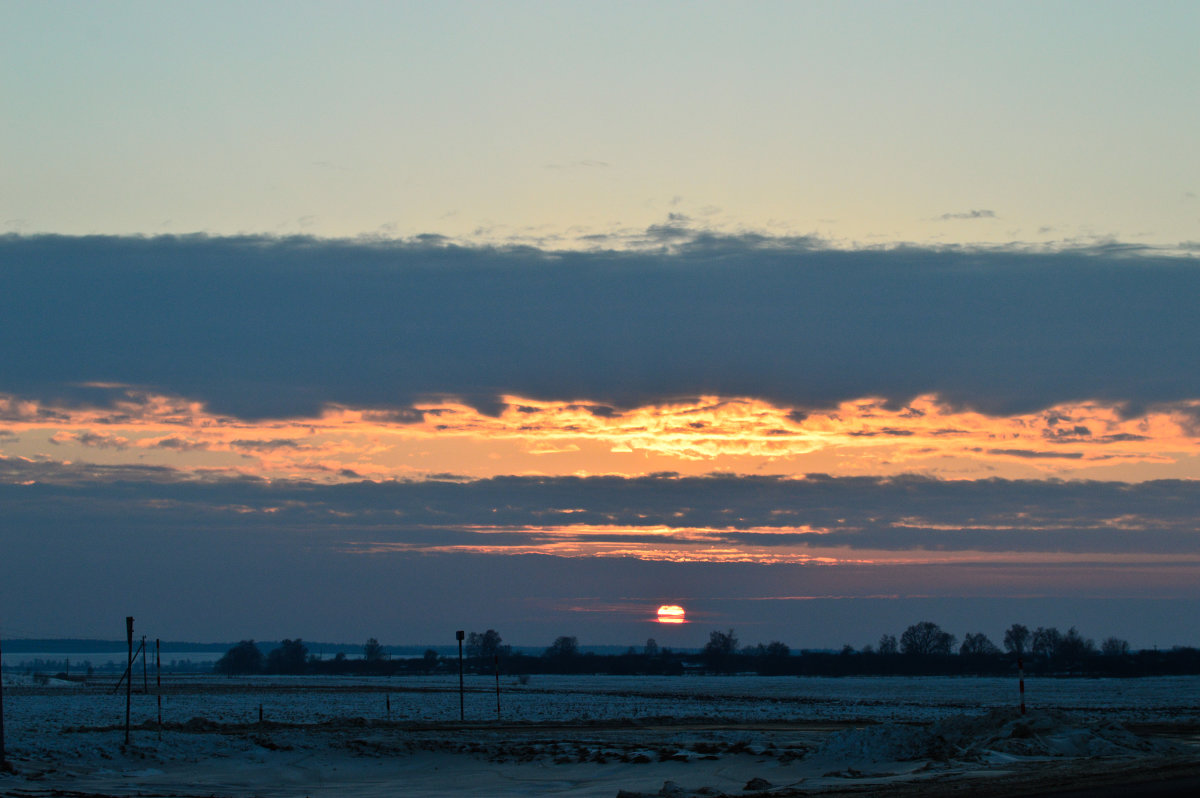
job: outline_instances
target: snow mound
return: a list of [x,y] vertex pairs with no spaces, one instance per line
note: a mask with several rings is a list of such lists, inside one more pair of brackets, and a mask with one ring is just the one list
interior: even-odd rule
[[843,762],[868,763],[925,760],[946,762],[952,760],[980,761],[997,757],[1114,757],[1173,751],[1171,743],[1143,739],[1116,722],[1088,724],[1065,713],[1051,710],[1038,711],[1022,716],[1016,710],[996,709],[985,714],[950,716],[927,726],[899,725],[873,726],[834,733],[817,751],[818,756]]

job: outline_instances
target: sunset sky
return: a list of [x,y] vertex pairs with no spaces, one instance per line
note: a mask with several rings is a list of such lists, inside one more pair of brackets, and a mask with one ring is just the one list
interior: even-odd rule
[[[513,645],[548,645],[560,634],[591,644],[701,646],[713,629],[734,628],[743,644],[782,640],[794,648],[864,646],[921,619],[999,640],[1011,622],[1125,637],[1136,647],[1200,644],[1200,110],[1195,100],[1200,9],[1195,3],[255,3],[4,3],[0,10],[0,635],[120,638],[125,614],[162,639],[274,639],[452,644],[455,629],[496,629]],[[687,624],[657,622],[662,604],[684,606]]]

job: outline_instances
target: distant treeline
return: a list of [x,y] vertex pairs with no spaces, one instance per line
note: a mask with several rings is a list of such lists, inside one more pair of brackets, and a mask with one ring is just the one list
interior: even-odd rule
[[[129,665],[126,661],[109,660],[95,663],[88,659],[81,660],[33,658],[3,664],[3,672],[23,672],[63,679],[80,681],[97,674],[110,674],[123,672]],[[213,668],[213,663],[207,661],[198,662],[187,659],[172,659],[162,661],[161,671],[167,673],[193,673],[209,671]],[[148,661],[150,669],[154,669],[153,654]],[[141,662],[140,654],[136,662]]]
[[[546,674],[679,675],[687,673],[831,676],[946,675],[1010,675],[1020,667],[1028,674],[1108,676],[1135,676],[1200,674],[1200,649],[1189,647],[1132,651],[1126,641],[1111,637],[1098,646],[1072,627],[1065,634],[1052,627],[1032,630],[1015,623],[1005,634],[1002,649],[981,633],[967,634],[962,643],[934,623],[925,621],[908,627],[900,637],[884,634],[877,645],[858,650],[846,645],[841,651],[794,651],[780,641],[741,647],[733,630],[711,632],[709,642],[698,652],[660,648],[653,639],[616,655],[581,651],[576,637],[560,636],[541,654],[514,652],[494,629],[468,635],[462,665],[470,673]],[[340,653],[329,659],[311,655],[301,639],[285,640],[266,654],[251,639],[234,645],[214,666],[214,672],[228,674],[410,675],[457,672],[458,660],[428,648],[421,657],[391,657],[374,637],[365,643],[361,657],[353,658]]]

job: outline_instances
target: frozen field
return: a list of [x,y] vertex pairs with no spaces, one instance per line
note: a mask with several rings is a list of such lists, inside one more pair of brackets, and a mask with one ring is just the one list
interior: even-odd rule
[[6,676],[4,711],[8,756],[19,773],[0,777],[0,794],[30,796],[83,792],[90,795],[604,795],[658,793],[666,780],[681,785],[679,794],[741,794],[753,779],[770,794],[843,788],[849,783],[883,785],[972,774],[1013,775],[1086,761],[1093,772],[1099,759],[1116,768],[1132,762],[1193,762],[1200,717],[1200,677],[1125,679],[1026,679],[1027,719],[1017,716],[1017,680],[993,678],[881,678],[532,676],[526,684],[502,675],[499,718],[493,677],[467,676],[464,725],[459,723],[458,675],[389,678],[273,677],[250,678],[196,677],[163,680],[161,739],[157,727],[157,695],[133,694],[131,747],[123,747],[125,696],[107,684],[35,683],[27,677]]
[[[507,721],[566,722],[649,719],[716,719],[740,722],[781,721],[931,721],[945,716],[1018,706],[1017,679],[963,677],[828,678],[736,676],[638,677],[600,676],[533,676],[523,686],[514,677],[500,677],[500,719]],[[341,718],[387,719],[389,702],[392,721],[441,722],[460,719],[457,675],[395,678],[279,677],[240,678],[194,677],[163,680],[163,721],[183,722],[198,717],[223,724],[257,721],[260,704],[267,720],[291,723],[312,723]],[[1200,723],[1200,676],[1130,679],[1026,678],[1026,703],[1030,707],[1071,711],[1087,721],[1116,717],[1124,721]],[[41,730],[49,717],[58,726],[100,726],[124,723],[125,693],[110,695],[111,681],[89,686],[58,682],[40,688],[27,678],[7,676],[6,718],[12,739],[27,736],[24,730]],[[491,677],[467,676],[464,706],[467,721],[497,720],[495,682]],[[141,681],[136,678],[132,712],[135,724],[158,716],[153,680],[148,695],[141,694]]]

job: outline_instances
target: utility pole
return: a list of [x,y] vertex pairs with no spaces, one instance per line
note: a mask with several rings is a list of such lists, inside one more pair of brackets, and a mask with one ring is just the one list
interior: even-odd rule
[[463,644],[465,633],[462,629],[455,632],[458,645],[459,670],[460,682],[460,721],[465,721],[464,685]]
[[126,616],[128,652],[126,685],[127,691],[127,696],[125,719],[125,745],[130,744],[131,689],[133,654],[133,626],[134,618],[131,616]]

